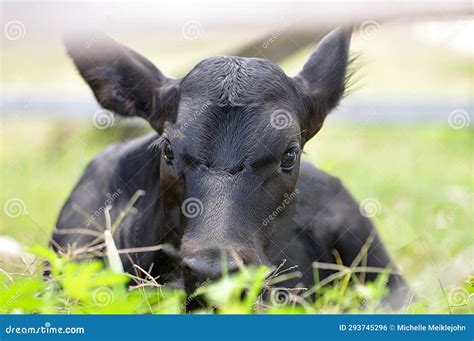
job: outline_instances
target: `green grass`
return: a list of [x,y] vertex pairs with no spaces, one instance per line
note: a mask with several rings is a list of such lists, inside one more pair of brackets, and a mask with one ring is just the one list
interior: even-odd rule
[[[474,133],[469,129],[454,130],[446,126],[375,126],[331,123],[326,125],[318,136],[307,145],[305,157],[327,172],[339,176],[359,202],[370,197],[378,203],[379,209],[373,219],[387,247],[418,296],[418,301],[410,306],[409,312],[439,313],[456,312],[473,312],[473,299],[466,305],[457,306],[455,294],[474,293],[471,285],[467,284],[473,273],[473,195],[474,189],[472,148]],[[83,122],[13,119],[3,119],[1,151],[1,187],[0,202],[3,206],[9,199],[20,199],[20,216],[10,217],[4,209],[0,218],[0,235],[11,236],[22,244],[33,248],[33,252],[57,265],[52,281],[44,281],[40,276],[41,266],[27,275],[17,269],[12,269],[10,260],[0,259],[0,268],[8,272],[1,274],[2,312],[80,313],[101,312],[146,313],[182,312],[187,300],[183,292],[164,288],[125,290],[123,275],[111,272],[108,265],[104,267],[98,263],[77,265],[64,259],[56,259],[40,247],[45,246],[54,226],[60,208],[86,165],[93,156],[109,144],[130,135],[130,130],[143,133],[144,129],[127,129],[118,127],[100,131]],[[368,284],[364,287],[350,286],[346,288],[343,280],[336,282],[333,287],[325,290],[318,302],[279,305],[274,303],[264,308],[255,305],[254,294],[266,288],[262,279],[269,270],[264,268],[249,268],[244,272],[203,288],[201,294],[210,307],[201,312],[238,313],[266,312],[279,313],[357,312],[362,301],[376,302],[385,290],[379,283]],[[93,300],[101,288],[106,294],[112,292],[115,304],[107,305],[95,304]],[[368,311],[378,311],[377,305],[369,306]],[[247,291],[247,300],[241,298],[242,291]],[[69,280],[83,275],[81,282]],[[90,283],[84,287],[77,283]]]
[[42,277],[40,271],[22,276],[0,272],[1,296],[0,313],[81,314],[93,313],[108,314],[164,314],[195,313],[243,314],[262,313],[272,314],[337,313],[355,313],[363,303],[367,312],[382,312],[379,302],[386,291],[384,285],[386,277],[382,276],[377,281],[356,287],[347,287],[344,280],[335,282],[334,286],[320,290],[321,296],[314,302],[305,301],[287,288],[268,288],[272,272],[268,267],[247,267],[232,275],[224,274],[222,278],[215,282],[205,282],[190,296],[186,297],[184,291],[161,286],[149,279],[144,279],[134,286],[126,286],[130,276],[113,270],[113,266],[99,261],[76,263],[64,258],[45,248],[37,246],[29,249],[30,253],[51,263],[51,275],[47,280]]

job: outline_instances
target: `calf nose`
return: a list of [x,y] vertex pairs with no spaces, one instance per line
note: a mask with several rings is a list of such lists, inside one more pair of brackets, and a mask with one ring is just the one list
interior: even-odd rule
[[235,272],[238,268],[237,262],[233,259],[231,255],[227,254],[227,257],[221,257],[221,252],[218,250],[208,250],[204,251],[201,251],[184,258],[183,261],[184,265],[197,277],[201,279],[214,279],[220,277],[222,270],[229,272],[227,273]]

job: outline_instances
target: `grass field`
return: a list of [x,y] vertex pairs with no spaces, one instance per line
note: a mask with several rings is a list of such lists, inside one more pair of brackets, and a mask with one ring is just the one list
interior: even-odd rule
[[[382,237],[400,269],[416,292],[419,301],[410,308],[414,312],[442,313],[455,312],[473,312],[473,299],[468,297],[474,290],[466,281],[472,280],[474,252],[473,214],[474,170],[473,150],[474,132],[469,128],[455,130],[447,126],[410,126],[352,125],[329,122],[305,149],[305,157],[327,172],[339,176],[359,201],[368,200],[375,208],[374,220]],[[133,128],[113,127],[101,132],[86,122],[12,119],[3,119],[0,174],[2,185],[0,201],[4,207],[0,220],[0,235],[12,237],[25,246],[45,246],[54,226],[60,208],[86,165],[96,153],[112,142],[125,138],[133,131],[135,135],[145,133],[147,128]],[[145,307],[137,295],[128,295],[116,287],[122,280],[109,274],[104,283],[111,286],[118,303],[130,308],[117,309],[118,305],[99,306],[87,305],[87,295],[71,284],[66,295],[67,299],[45,305],[54,290],[47,286],[35,275],[26,278],[33,291],[22,290],[30,298],[16,307],[21,311],[60,312],[118,312],[177,312],[184,299],[183,292],[170,292],[147,298]],[[248,301],[242,302],[233,289],[242,290],[242,286],[249,285],[258,291],[264,269],[252,269],[232,280],[225,280],[207,289],[206,298],[218,307],[220,312],[253,312],[252,306]],[[352,299],[353,292],[336,285],[335,292],[328,292],[325,301],[304,310],[284,306],[268,312],[327,312],[358,311],[357,300]],[[59,271],[64,281],[73,273],[75,282],[78,270],[85,276],[96,269],[70,269],[76,265],[63,265]],[[8,296],[19,282],[9,283],[9,276],[1,276],[4,281],[3,294]],[[8,261],[2,260],[1,268],[8,269]],[[43,249],[37,252],[43,256],[49,257]],[[13,307],[4,307],[5,311],[16,311]],[[82,300],[83,305],[70,304]],[[341,304],[340,296],[348,300]]]

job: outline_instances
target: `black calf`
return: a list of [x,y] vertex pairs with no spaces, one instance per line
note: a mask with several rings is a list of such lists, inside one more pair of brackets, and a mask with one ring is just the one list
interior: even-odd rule
[[[197,65],[182,79],[169,79],[142,56],[110,39],[103,39],[89,49],[81,49],[79,44],[68,42],[68,51],[80,73],[92,89],[97,100],[103,107],[123,116],[141,116],[159,133],[109,147],[91,162],[62,210],[53,239],[61,247],[71,244],[83,245],[94,238],[89,236],[63,233],[68,228],[105,226],[102,213],[93,222],[78,211],[93,213],[105,205],[108,195],[113,197],[111,215],[115,218],[138,189],[147,193],[135,203],[138,213],[127,215],[115,235],[118,248],[133,248],[167,243],[173,246],[175,250],[132,253],[122,259],[126,270],[133,273],[133,262],[147,269],[154,262],[154,272],[165,282],[183,277],[188,290],[193,290],[195,281],[219,277],[223,252],[231,271],[240,264],[279,264],[286,258],[286,266],[297,265],[303,276],[298,281],[309,287],[313,285],[312,266],[313,261],[334,263],[336,249],[345,265],[351,265],[368,240],[373,239],[367,249],[367,266],[384,268],[393,265],[370,221],[359,212],[359,207],[339,181],[300,159],[301,151],[308,140],[319,131],[327,114],[337,105],[345,90],[351,30],[338,29],[326,37],[318,46],[297,76],[289,77],[277,66],[266,60],[223,56],[206,59]],[[399,307],[406,287],[401,276],[391,275],[390,279],[391,303]],[[331,272],[320,270],[320,277],[324,278]]]

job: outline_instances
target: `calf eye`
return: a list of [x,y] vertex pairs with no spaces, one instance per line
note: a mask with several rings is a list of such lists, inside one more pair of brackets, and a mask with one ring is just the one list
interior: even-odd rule
[[282,158],[281,165],[282,170],[287,172],[291,171],[294,167],[298,158],[298,157],[300,150],[298,147],[292,147],[288,149],[287,149],[284,154]]
[[165,160],[168,163],[166,164],[171,164],[174,159],[174,155],[173,151],[169,142],[166,142],[163,149],[163,152]]

